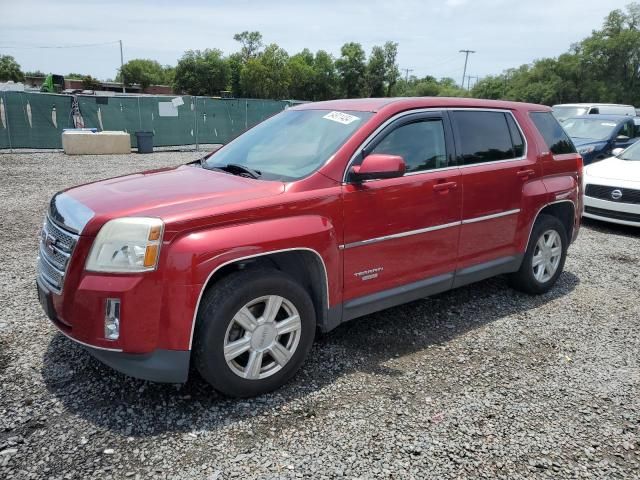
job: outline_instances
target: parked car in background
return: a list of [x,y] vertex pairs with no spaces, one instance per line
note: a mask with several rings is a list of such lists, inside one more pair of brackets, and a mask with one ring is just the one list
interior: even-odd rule
[[585,217],[626,225],[640,226],[640,141],[624,150],[618,149],[614,150],[615,155],[586,167],[584,171],[585,196],[584,201],[585,209],[583,213]]
[[630,105],[593,103],[577,103],[573,104],[562,104],[554,105],[552,108],[554,116],[562,123],[569,118],[584,115],[596,114],[637,116],[637,113],[635,107]]
[[192,164],[101,181],[60,192],[53,197],[44,220],[39,253],[37,282],[39,301],[55,326],[101,361],[124,373],[149,380],[179,383],[186,381],[190,363],[218,390],[230,396],[252,396],[275,389],[294,376],[310,350],[317,329],[326,332],[351,319],[504,273],[515,288],[538,295],[552,288],[563,269],[568,246],[578,234],[582,209],[582,159],[548,107],[523,103],[429,97],[409,99],[358,99],[303,104],[284,111],[251,129],[209,156]]
[[578,151],[582,156],[585,165],[609,157],[615,148],[625,148],[638,141],[636,125],[633,117],[617,115],[595,115],[579,116],[566,119],[562,126],[571,138]]

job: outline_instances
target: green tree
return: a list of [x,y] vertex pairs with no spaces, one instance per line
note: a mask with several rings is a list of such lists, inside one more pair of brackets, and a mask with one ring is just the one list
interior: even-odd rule
[[385,79],[387,91],[386,92],[386,96],[391,96],[400,76],[399,68],[397,63],[398,43],[396,42],[388,41],[384,44],[383,51],[384,51]]
[[139,84],[143,90],[152,85],[161,84],[165,84],[165,70],[158,61],[147,59],[133,59],[124,64],[117,75],[116,80],[121,82],[123,78],[126,85]]
[[179,92],[183,92],[193,95],[219,95],[220,91],[226,89],[229,83],[230,77],[230,70],[229,63],[223,56],[222,51],[215,49],[205,49],[204,51],[196,50],[189,50],[185,52],[175,68],[174,89]]
[[27,77],[46,77],[46,74],[43,72],[39,70],[34,70],[36,71],[30,71],[24,72],[24,76]]
[[242,69],[240,76],[240,87],[244,94],[256,98],[264,98],[283,99],[289,97],[290,72],[288,67],[289,57],[286,51],[275,44],[270,44],[257,57],[249,59]]
[[[67,79],[76,79],[81,80],[87,76],[88,75],[76,73],[69,73],[64,76]],[[46,76],[46,75],[47,74],[43,75]]]
[[24,81],[24,75],[21,70],[20,66],[12,56],[6,55],[2,55],[0,58],[0,81],[10,81],[19,82]]
[[571,47],[569,51],[555,58],[544,58],[536,60],[530,64],[507,70],[503,74],[480,81],[473,89],[474,96],[490,98],[500,98],[552,105],[558,103],[585,102],[603,102],[640,104],[640,4],[635,2],[628,5],[625,10],[613,10],[605,19],[601,29],[593,31],[591,35]]
[[234,96],[238,97],[242,97],[244,95],[241,87],[240,80],[242,70],[245,64],[244,60],[240,51],[232,54],[228,57],[228,61],[230,70],[230,84],[231,90]]
[[96,90],[100,88],[100,81],[89,75],[82,77],[82,83],[83,89],[88,90]]
[[175,67],[168,65],[166,65],[162,67],[163,69],[163,73],[161,83],[163,85],[171,85],[174,83],[175,77]]
[[243,96],[254,98],[268,98],[268,94],[265,79],[268,74],[267,69],[260,60],[261,59],[254,58],[247,60],[240,73],[239,86]]
[[472,89],[472,96],[477,98],[494,99],[507,99],[507,80],[505,75],[499,75],[497,76],[489,76],[482,79],[477,82]]
[[262,33],[255,31],[251,32],[245,31],[241,33],[235,34],[233,38],[242,44],[240,55],[242,56],[243,63],[246,63],[249,59],[254,58],[258,55],[260,49],[263,45],[262,40]]
[[593,32],[591,36],[581,42],[578,49],[588,73],[591,93],[600,94],[599,100],[620,103],[639,104],[640,98],[640,3],[631,3],[626,7],[626,11],[614,10],[606,17],[602,29]]
[[304,49],[303,51],[290,57],[288,63],[289,76],[290,80],[289,91],[289,96],[294,99],[305,100],[313,100],[314,96],[315,83],[314,56],[308,49]]
[[453,97],[464,96],[468,96],[468,92],[457,85],[453,79],[446,77],[439,80],[429,74],[423,78],[411,77],[407,80],[403,79],[398,80],[397,92],[401,96],[449,96]]
[[381,97],[385,96],[386,89],[385,86],[386,73],[385,64],[385,53],[383,48],[379,46],[374,46],[369,57],[366,70],[366,94],[371,97]]
[[365,82],[367,67],[365,61],[366,56],[364,51],[359,43],[352,42],[344,44],[341,48],[341,57],[334,62],[339,76],[342,93],[345,97],[350,98],[362,97],[365,93]]
[[330,54],[323,50],[319,50],[316,54],[313,62],[314,82],[313,94],[312,99],[317,101],[322,100],[327,100],[336,98],[338,90],[338,77],[334,59]]

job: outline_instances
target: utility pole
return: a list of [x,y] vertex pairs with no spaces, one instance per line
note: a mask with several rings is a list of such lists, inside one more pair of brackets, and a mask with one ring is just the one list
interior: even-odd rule
[[465,61],[463,74],[462,78],[461,87],[464,88],[464,83],[466,75],[467,66],[468,62],[468,58],[470,53],[476,53],[476,51],[470,50],[459,50],[460,53],[465,53]]
[[120,70],[122,85],[122,92],[125,93],[125,82],[123,70],[123,47],[122,40],[119,40],[120,49],[121,65],[121,72]]
[[405,82],[408,83],[408,79],[409,73],[413,71],[413,69],[406,68],[402,70],[406,71],[405,72]]

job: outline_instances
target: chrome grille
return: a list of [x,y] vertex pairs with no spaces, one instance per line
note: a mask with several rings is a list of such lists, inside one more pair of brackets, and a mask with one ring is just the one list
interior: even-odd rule
[[40,249],[38,261],[38,274],[40,277],[51,290],[57,293],[61,293],[64,282],[64,278],[72,252],[77,242],[78,236],[64,229],[57,225],[47,216],[44,222],[41,234],[40,245]]

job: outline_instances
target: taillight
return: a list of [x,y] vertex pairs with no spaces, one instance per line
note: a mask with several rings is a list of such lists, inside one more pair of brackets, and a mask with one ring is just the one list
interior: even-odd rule
[[582,184],[582,183],[584,164],[582,156],[578,155],[576,160],[577,166],[578,178],[580,182],[578,183]]

